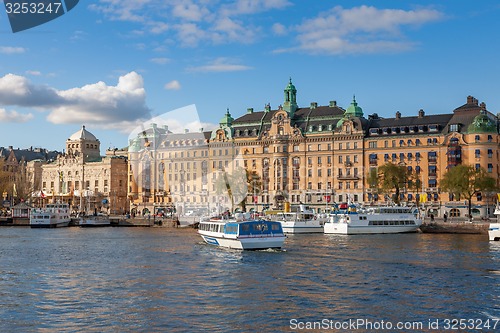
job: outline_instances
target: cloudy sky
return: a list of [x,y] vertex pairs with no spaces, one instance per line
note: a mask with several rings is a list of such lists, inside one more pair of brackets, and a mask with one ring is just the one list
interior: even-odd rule
[[233,1],[199,0],[84,0],[66,14],[46,24],[13,34],[5,11],[0,9],[0,146],[39,147],[62,150],[66,139],[83,125],[100,139],[102,148],[126,146],[129,131],[152,118],[189,105],[195,105],[200,121],[176,119],[176,130],[210,128],[218,123],[228,108],[234,118],[244,114],[249,106],[261,111],[268,102],[273,109],[283,103],[283,90],[291,77],[298,90],[298,105],[307,108],[312,101],[324,106],[335,99],[340,106],[347,107],[354,95],[365,113],[391,117],[399,110],[404,116],[416,115],[421,107],[429,114],[448,113],[465,102],[468,94],[486,103],[490,112],[500,112],[499,5],[497,1],[343,1],[241,0]]

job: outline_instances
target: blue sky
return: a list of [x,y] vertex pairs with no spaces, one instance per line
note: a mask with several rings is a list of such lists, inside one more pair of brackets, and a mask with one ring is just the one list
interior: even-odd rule
[[[500,5],[495,1],[334,1],[250,0],[228,1],[200,0],[82,0],[73,10],[48,23],[22,32],[12,33],[3,6],[0,11],[0,145],[26,148],[31,146],[62,150],[66,139],[83,125],[100,139],[102,148],[126,146],[129,131],[152,117],[192,104],[196,105],[201,124],[190,123],[191,130],[210,127],[219,122],[228,107],[234,118],[244,114],[249,106],[259,112],[267,102],[274,109],[283,103],[283,91],[290,76],[298,91],[297,101],[300,107],[308,107],[312,101],[324,106],[335,99],[341,107],[349,107],[353,94],[366,115],[374,113],[392,118],[397,110],[404,116],[413,116],[422,108],[429,114],[448,113],[465,102],[468,95],[473,95],[493,113],[500,112],[500,26]],[[178,124],[179,130],[189,125]]]

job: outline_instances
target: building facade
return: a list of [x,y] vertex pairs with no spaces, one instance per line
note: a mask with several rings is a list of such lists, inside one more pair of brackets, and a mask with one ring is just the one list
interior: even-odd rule
[[104,212],[110,214],[124,214],[129,210],[127,194],[127,170],[128,166],[127,157],[115,150],[106,151],[106,156],[100,156],[100,141],[83,126],[82,128],[67,139],[65,153],[58,155],[56,159],[50,162],[33,161],[29,167],[34,189],[33,194],[33,203],[37,206],[42,206],[49,202],[62,201],[69,203],[73,213],[82,212],[89,214],[96,212]]
[[[449,216],[465,216],[467,208],[464,202],[440,190],[439,181],[450,167],[461,164],[484,168],[498,182],[500,173],[498,149],[499,141],[499,119],[474,97],[468,96],[465,104],[442,114],[427,115],[420,109],[415,116],[403,116],[397,111],[394,118],[381,118],[376,113],[366,116],[354,97],[346,110],[332,100],[325,107],[313,102],[307,107],[299,107],[297,103],[297,90],[290,79],[284,91],[284,103],[273,110],[269,104],[256,113],[252,108],[235,120],[227,110],[218,127],[210,132],[174,134],[153,126],[129,143],[129,197],[133,205],[151,209],[156,205],[167,203],[183,211],[205,207],[212,211],[216,208],[234,208],[234,198],[221,195],[220,180],[241,168],[247,171],[246,208],[260,210],[270,207],[282,207],[284,202],[295,204],[304,203],[321,211],[329,210],[334,202],[348,201],[366,204],[381,204],[391,200],[391,194],[382,194],[368,183],[368,174],[388,162],[406,167],[412,179],[417,179],[419,186],[408,184],[400,194],[400,201],[408,205],[420,203],[429,214],[441,215],[446,211]],[[479,193],[473,200],[473,214],[484,216],[493,212],[496,193]],[[247,178],[250,173],[254,179]]]

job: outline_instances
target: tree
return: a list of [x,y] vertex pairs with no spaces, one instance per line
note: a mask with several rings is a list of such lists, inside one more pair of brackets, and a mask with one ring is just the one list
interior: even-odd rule
[[471,217],[471,201],[473,196],[484,191],[496,191],[498,188],[496,181],[493,177],[489,176],[484,168],[477,169],[471,165],[458,165],[448,169],[448,170],[440,181],[441,189],[445,192],[451,193],[459,199],[462,197],[468,201],[468,216]]
[[0,197],[4,193],[12,194],[13,187],[13,183],[11,177],[11,172],[9,172],[6,165],[5,160],[1,159],[0,160]]
[[400,190],[405,187],[408,180],[408,175],[407,168],[404,166],[396,165],[391,163],[387,163],[378,168],[378,173],[379,177],[378,182],[379,187],[383,192],[387,194],[392,194],[394,190],[394,201],[396,204],[400,204]]

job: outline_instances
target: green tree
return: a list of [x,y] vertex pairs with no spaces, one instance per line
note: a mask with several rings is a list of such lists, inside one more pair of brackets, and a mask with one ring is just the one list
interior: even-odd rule
[[400,203],[400,193],[401,189],[405,188],[408,181],[408,173],[406,167],[390,163],[386,163],[378,168],[378,185],[382,192],[386,194],[390,195],[394,192],[393,198],[395,203],[398,204]]
[[441,189],[445,192],[451,193],[459,199],[462,197],[468,201],[468,216],[471,217],[471,202],[474,195],[483,191],[496,191],[498,188],[496,181],[493,177],[489,176],[484,168],[477,169],[471,165],[458,165],[449,169],[448,170],[440,181]]

